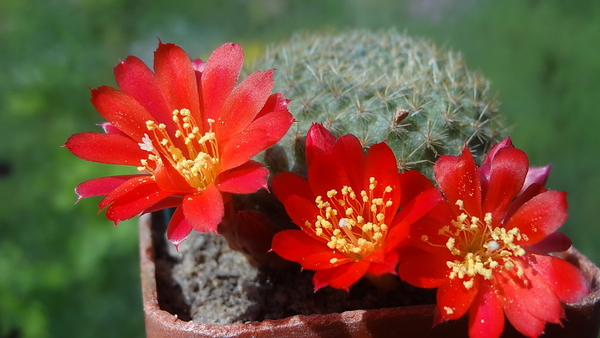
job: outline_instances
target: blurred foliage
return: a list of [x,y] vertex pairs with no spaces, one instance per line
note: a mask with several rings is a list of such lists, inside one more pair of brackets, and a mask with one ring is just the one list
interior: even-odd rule
[[591,217],[600,204],[600,157],[592,155],[600,135],[595,129],[600,123],[600,58],[596,57],[600,40],[600,5],[597,1],[451,0],[212,0],[198,1],[84,0],[3,0],[0,4],[0,163],[0,190],[3,196],[0,205],[0,337],[144,337],[139,280],[136,221],[123,222],[115,230],[103,216],[97,216],[94,200],[85,200],[74,206],[73,186],[89,178],[128,172],[129,168],[120,168],[81,161],[60,147],[69,135],[77,132],[100,130],[94,125],[103,121],[90,104],[88,86],[114,85],[111,68],[131,53],[150,63],[158,40],[180,44],[191,56],[206,58],[214,48],[226,41],[242,42],[249,59],[260,54],[266,44],[282,39],[299,30],[342,29],[346,27],[386,28],[390,26],[429,38],[464,53],[470,67],[480,69],[500,94],[501,108],[513,128],[512,136],[516,146],[528,151],[533,165],[554,164],[549,187],[568,191],[571,216],[564,228],[579,249],[599,263],[600,252],[595,245],[600,233],[596,218]]

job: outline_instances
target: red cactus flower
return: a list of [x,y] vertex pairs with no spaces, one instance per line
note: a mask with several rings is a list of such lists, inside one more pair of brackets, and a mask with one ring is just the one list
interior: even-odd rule
[[[407,235],[409,224],[430,210],[441,198],[438,191],[430,185],[427,192],[420,188],[427,179],[414,171],[399,175],[394,154],[385,143],[374,144],[365,154],[359,140],[353,135],[342,136],[338,139],[320,125],[314,124],[308,132],[306,143],[306,156],[308,164],[308,180],[291,173],[279,173],[273,179],[273,190],[293,221],[302,230],[285,230],[275,234],[271,249],[285,259],[301,263],[303,268],[316,271],[313,278],[315,291],[327,285],[346,290],[366,274],[379,275],[395,272],[398,260],[396,249]],[[407,189],[408,184],[415,189]]]
[[243,61],[243,52],[240,45],[227,43],[216,49],[205,64],[200,59],[192,62],[184,51],[176,45],[159,43],[155,56],[153,73],[138,57],[130,56],[115,67],[115,77],[120,90],[105,86],[92,90],[92,104],[108,122],[102,125],[106,133],[79,133],[70,137],[64,145],[75,155],[83,159],[103,163],[136,166],[141,174],[97,178],[81,183],[76,189],[79,199],[92,196],[105,196],[99,203],[100,209],[107,208],[106,217],[115,223],[148,212],[170,207],[178,207],[170,222],[167,233],[171,242],[180,243],[193,229],[203,232],[215,231],[224,214],[223,193],[251,193],[266,186],[268,171],[260,164],[250,160],[256,154],[277,142],[291,126],[293,119],[287,108],[288,100],[280,93],[272,94],[273,84],[272,70],[253,73],[236,86]]
[[445,199],[427,215],[414,224],[410,236],[415,248],[404,253],[398,271],[401,278],[418,287],[437,288],[437,312],[436,324],[446,320],[457,319],[468,313],[470,338],[499,337],[504,329],[505,316],[518,331],[529,337],[536,337],[542,334],[546,323],[560,323],[565,316],[561,302],[575,302],[588,293],[588,288],[580,270],[569,263],[542,251],[565,251],[570,245],[568,238],[555,232],[567,218],[566,193],[546,190],[543,186],[546,174],[535,173],[539,178],[527,181],[530,172],[528,158],[524,152],[513,147],[508,138],[489,154],[478,169],[468,149],[459,156],[442,156],[434,166],[434,173]]

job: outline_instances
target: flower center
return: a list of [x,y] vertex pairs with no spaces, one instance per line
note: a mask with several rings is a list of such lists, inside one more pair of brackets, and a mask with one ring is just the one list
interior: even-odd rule
[[[353,260],[358,261],[377,251],[383,244],[389,227],[384,222],[386,218],[386,209],[392,206],[393,202],[389,198],[385,201],[386,197],[393,189],[388,185],[383,191],[382,196],[374,196],[374,192],[377,182],[374,177],[370,177],[369,192],[363,190],[357,195],[351,187],[343,186],[341,192],[334,189],[327,192],[327,197],[318,196],[315,202],[320,211],[314,225],[307,221],[305,225],[313,230],[315,234],[327,242],[329,248],[338,250]],[[332,264],[338,260],[334,258]]]
[[[491,279],[493,269],[504,269],[508,270],[517,269],[517,275],[520,279],[523,275],[523,267],[514,259],[525,254],[525,250],[513,241],[526,239],[526,235],[521,234],[518,228],[514,228],[508,231],[502,227],[493,227],[491,213],[486,213],[483,220],[471,215],[464,209],[462,200],[457,200],[456,204],[463,212],[453,221],[439,230],[439,234],[448,237],[445,247],[454,255],[459,257],[459,259],[445,263],[451,270],[449,277],[453,279],[457,277],[461,279],[469,278],[462,283],[469,290],[473,285],[473,276],[480,275],[487,279]],[[443,246],[429,242],[427,236],[423,236],[422,240],[434,246]]]
[[179,148],[168,133],[165,124],[158,124],[154,121],[150,120],[145,123],[150,135],[144,134],[140,148],[151,153],[147,159],[142,159],[138,170],[154,174],[156,166],[165,165],[164,160],[179,172],[189,185],[200,190],[204,188],[215,180],[219,172],[219,158],[217,142],[212,126],[214,120],[208,118],[209,131],[203,134],[200,133],[200,128],[188,109],[174,110],[172,118],[177,127],[173,138],[182,140],[184,148]]

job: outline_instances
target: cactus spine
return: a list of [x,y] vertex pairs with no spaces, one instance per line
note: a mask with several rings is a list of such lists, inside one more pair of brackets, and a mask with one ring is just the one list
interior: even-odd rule
[[305,172],[303,145],[306,132],[313,122],[319,122],[336,134],[354,133],[366,146],[385,140],[395,152],[400,170],[417,169],[432,178],[432,164],[439,155],[456,155],[467,145],[476,157],[481,157],[489,147],[504,136],[497,101],[490,94],[489,82],[478,73],[467,69],[460,54],[441,49],[428,41],[411,37],[393,30],[379,31],[352,30],[340,33],[298,33],[288,41],[269,47],[264,56],[255,62],[253,69],[275,68],[275,91],[281,91],[291,100],[290,110],[298,120],[278,146],[266,152],[265,161],[274,171],[289,170],[301,173]]

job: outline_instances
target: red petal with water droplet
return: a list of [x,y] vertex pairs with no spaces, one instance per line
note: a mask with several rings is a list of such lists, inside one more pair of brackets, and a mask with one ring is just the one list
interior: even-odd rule
[[516,241],[517,244],[523,247],[527,247],[539,242],[558,229],[564,223],[568,216],[566,213],[567,208],[566,193],[555,191],[547,191],[537,195],[520,207],[508,221],[505,227],[507,231],[517,227],[522,235],[527,235],[526,239]]
[[130,179],[135,178],[142,176],[148,176],[146,175],[120,175],[118,176],[113,176],[91,179],[81,183],[75,188],[75,192],[78,196],[78,201],[83,198],[95,196],[103,196],[108,195],[111,191],[115,189]]
[[514,148],[505,148],[499,150],[492,160],[491,165],[490,176],[483,200],[483,213],[492,213],[492,219],[498,220],[502,220],[509,205],[521,190],[530,165],[526,154],[521,150]]
[[[292,261],[300,263],[304,269],[315,270],[327,269],[344,264],[348,261],[347,257],[336,250],[328,248],[324,241],[313,238],[301,230],[284,230],[274,234],[271,249],[283,258]],[[336,263],[330,263],[333,258],[339,259]]]
[[148,152],[141,149],[137,142],[129,137],[117,134],[96,133],[90,132],[85,132],[72,135],[67,141],[65,145],[73,154],[82,159],[89,161],[110,164],[136,166],[140,166],[140,160],[148,158]]
[[[158,86],[155,75],[149,67],[141,60],[134,56],[128,56],[125,60],[120,62],[114,69],[115,78],[120,90],[126,95],[134,99],[142,107],[146,110],[147,114],[151,115],[153,120],[159,123],[163,123],[169,126],[169,131],[173,127],[172,112],[165,101],[165,99]],[[132,115],[142,115],[141,113],[131,114]],[[146,127],[144,122],[141,127]]]
[[188,195],[184,197],[182,204],[184,215],[186,219],[195,230],[201,232],[216,232],[218,224],[220,223],[224,215],[224,205],[221,193],[214,184],[210,184],[199,193],[194,195]]
[[[437,304],[442,320],[454,319],[458,319],[462,317],[466,314],[473,302],[479,290],[479,285],[481,281],[482,277],[476,274],[472,279],[473,283],[472,287],[468,289],[465,287],[464,282],[469,280],[467,275],[464,279],[457,278],[451,279],[447,279],[447,281],[439,286],[436,296]],[[451,309],[450,313],[447,308]]]
[[262,188],[267,189],[267,179],[269,175],[269,171],[260,163],[254,161],[250,161],[245,164],[222,174],[217,179],[217,186],[220,191],[239,194],[248,194],[253,193]]
[[202,100],[204,107],[204,119],[211,118],[217,120],[226,101],[238,80],[244,59],[242,47],[239,44],[227,43],[214,50],[208,59],[201,76]]
[[470,338],[499,338],[504,330],[505,318],[501,304],[493,290],[488,283],[481,283],[478,294],[477,294],[469,311],[469,319],[468,330]]
[[172,242],[176,247],[188,237],[192,230],[192,226],[187,221],[185,218],[182,207],[180,207],[175,210],[169,222],[167,230],[167,236],[168,240]]
[[454,204],[458,200],[464,201],[464,207],[469,214],[478,217],[482,219],[481,208],[481,187],[476,165],[472,156],[466,147],[460,156],[441,156],[433,166],[436,179],[443,193],[449,202],[451,207],[457,216],[464,212]]
[[168,43],[166,44],[160,43],[154,54],[154,68],[157,84],[164,98],[170,113],[176,110],[189,109],[192,115],[196,119],[200,119],[201,115],[196,80],[196,75],[189,57],[183,49],[173,44]]
[[243,131],[254,120],[271,94],[273,87],[273,70],[263,72],[257,71],[251,74],[247,77],[237,86],[233,90],[226,100],[222,111],[215,123],[215,127],[219,140],[223,139],[227,140],[237,133]]
[[337,139],[334,135],[321,124],[317,123],[313,123],[309,129],[306,136],[306,141],[305,154],[308,167],[311,165],[313,160],[319,155],[330,154]]

